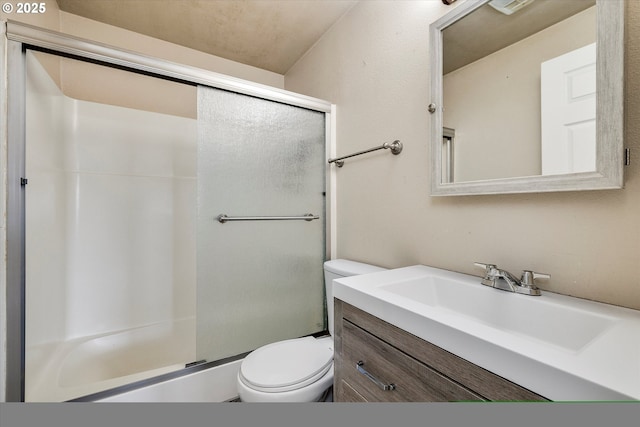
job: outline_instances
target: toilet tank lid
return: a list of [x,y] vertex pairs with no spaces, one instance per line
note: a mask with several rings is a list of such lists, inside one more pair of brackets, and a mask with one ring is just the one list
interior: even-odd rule
[[334,260],[326,261],[324,264],[324,270],[342,276],[348,276],[364,274],[387,270],[385,268],[349,260],[343,259],[336,259]]

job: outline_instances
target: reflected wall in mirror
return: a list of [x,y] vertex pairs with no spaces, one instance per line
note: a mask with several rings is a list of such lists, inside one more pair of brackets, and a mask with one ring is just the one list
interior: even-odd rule
[[508,8],[524,3],[506,0],[468,0],[431,25],[432,73],[432,97],[436,107],[432,119],[432,195],[482,194],[572,190],[622,187],[623,0],[531,0],[515,11]]

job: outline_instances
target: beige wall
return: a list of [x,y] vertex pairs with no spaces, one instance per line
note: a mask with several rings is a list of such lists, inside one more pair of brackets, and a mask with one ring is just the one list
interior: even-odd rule
[[[39,58],[53,79],[58,82],[65,95],[77,99],[192,118],[196,118],[196,87],[135,74],[119,70],[73,60],[58,61],[52,56],[39,55]],[[285,76],[190,49],[181,46],[61,11],[54,0],[47,0],[45,14],[1,14],[0,19],[10,19],[53,30],[181,64],[195,67],[283,89]]]
[[208,54],[109,25],[64,12],[60,11],[55,0],[45,0],[47,11],[43,14],[19,14],[15,13],[7,14],[0,12],[0,20],[7,19],[23,22],[40,27],[91,40],[174,62],[208,70],[246,80],[283,89],[284,79],[282,75]]
[[12,1],[6,3],[11,3],[14,7],[13,12],[8,14],[4,12],[0,11],[0,20],[11,20],[28,23],[28,24],[52,30],[59,31],[60,27],[59,22],[59,13],[60,11],[58,6],[56,0],[40,0],[36,3],[45,3],[45,13],[31,13],[27,14],[23,13],[18,13],[16,7],[15,7],[18,2]]
[[[15,9],[10,15],[0,11],[0,20],[10,20],[22,22],[32,25],[56,31],[60,31],[59,20],[59,9],[55,0],[44,0],[46,10],[45,13],[31,14],[18,14]],[[42,59],[41,63],[57,84],[60,84],[60,61],[56,59],[55,60],[47,59]],[[15,2],[8,2],[15,6]]]
[[239,63],[160,40],[77,16],[64,12],[60,12],[60,27],[62,32],[72,35],[108,44],[185,65],[197,67],[246,80],[279,88],[284,88],[284,79],[282,75]]
[[[424,264],[480,276],[481,272],[473,266],[473,261],[492,262],[515,273],[526,268],[551,274],[552,278],[540,287],[551,291],[640,309],[640,160],[636,159],[625,170],[625,190],[487,196],[429,197],[429,116],[426,108],[430,101],[428,25],[451,9],[438,0],[421,1],[362,1],[344,16],[285,77],[286,89],[329,100],[337,104],[337,150],[340,155],[371,147],[385,141],[400,139],[406,147],[398,157],[379,152],[348,161],[337,173],[337,252],[332,255],[390,267]],[[640,116],[640,1],[627,1],[626,68],[626,145],[640,153],[640,122],[633,119]]]
[[129,108],[195,119],[197,118],[197,86],[189,85],[159,78],[72,59],[62,58],[61,63],[61,76],[62,84],[61,89],[66,96],[76,99]]

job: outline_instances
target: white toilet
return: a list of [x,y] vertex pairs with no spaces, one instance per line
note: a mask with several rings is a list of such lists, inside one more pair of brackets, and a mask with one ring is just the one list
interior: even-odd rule
[[[241,401],[250,402],[312,402],[322,399],[333,384],[333,339],[331,335],[318,338],[306,337],[281,341],[263,346],[250,353],[242,362],[237,378],[238,393]],[[333,304],[332,281],[338,278],[375,272],[385,270],[382,268],[353,261],[337,259],[325,262],[324,267],[325,284],[328,313],[329,333],[333,336]]]

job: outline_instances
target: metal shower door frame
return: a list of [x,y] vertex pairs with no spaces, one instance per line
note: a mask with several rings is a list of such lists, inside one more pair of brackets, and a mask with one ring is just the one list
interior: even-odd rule
[[[180,64],[26,24],[12,21],[0,21],[0,76],[6,76],[0,87],[0,100],[4,133],[0,134],[2,168],[7,170],[6,180],[0,194],[6,201],[6,216],[4,225],[0,224],[0,238],[4,227],[6,232],[6,252],[5,277],[0,280],[0,291],[6,291],[6,299],[0,302],[5,307],[0,307],[1,324],[5,325],[0,332],[0,336],[6,343],[6,354],[0,353],[0,369],[6,373],[4,384],[0,384],[0,401],[15,402],[24,401],[25,390],[25,206],[24,180],[25,176],[25,112],[26,70],[25,57],[27,49],[43,50],[49,53],[92,61],[141,73],[191,84],[208,86],[300,107],[324,113],[326,118],[326,158],[335,155],[336,120],[336,106],[326,101],[198,68]],[[326,174],[327,201],[326,226],[327,255],[335,252],[335,171],[328,170]]]

